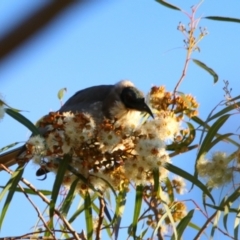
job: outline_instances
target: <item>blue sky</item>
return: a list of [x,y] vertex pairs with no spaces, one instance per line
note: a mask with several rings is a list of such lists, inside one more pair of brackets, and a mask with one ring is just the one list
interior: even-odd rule
[[[113,84],[122,79],[128,79],[134,82],[137,87],[146,93],[154,85],[165,85],[167,89],[172,92],[181,75],[186,53],[183,42],[183,35],[176,29],[179,21],[187,25],[189,20],[183,13],[166,8],[154,1],[122,0],[123,1],[107,0],[103,1],[93,1],[83,7],[77,4],[65,11],[48,26],[39,32],[7,58],[0,62],[0,93],[5,101],[11,106],[26,111],[22,113],[34,123],[42,116],[50,111],[59,109],[60,103],[57,97],[58,90],[64,87],[68,89],[63,102],[78,90],[94,85],[105,84]],[[191,62],[185,79],[179,90],[185,93],[190,93],[196,97],[200,104],[200,117],[205,118],[217,103],[223,99],[223,80],[229,80],[233,96],[238,95],[240,71],[239,62],[240,50],[239,46],[240,38],[240,24],[211,21],[203,19],[200,23],[201,27],[206,27],[209,33],[200,43],[200,53],[196,52],[192,57],[202,61],[215,70],[219,76],[219,82],[215,85],[210,75]],[[24,18],[32,11],[47,1],[39,0],[32,1],[28,0],[0,0],[0,18],[1,30],[0,37],[6,33],[19,21]],[[22,221],[24,213],[24,219],[36,219],[36,214],[34,210],[29,210],[28,214],[22,209],[31,209],[26,201],[19,193],[14,199],[0,234],[1,237],[6,236],[19,235],[30,230],[28,220]],[[213,15],[239,18],[240,1],[219,1],[204,1],[197,13],[198,17]],[[25,142],[31,133],[25,128],[7,116],[0,123],[0,147],[18,141]],[[36,167],[29,163],[25,172],[25,177],[40,189],[51,189],[54,176],[49,177],[46,181],[37,181],[35,174]],[[187,154],[173,159],[174,163],[192,172],[196,151]],[[176,1],[170,1],[188,12],[197,1]],[[228,124],[225,131],[237,131],[238,125]],[[231,146],[221,144],[221,150],[232,151]],[[7,174],[1,172],[2,178],[7,180]],[[18,226],[13,231],[12,226]],[[236,122],[236,117],[232,122]]]

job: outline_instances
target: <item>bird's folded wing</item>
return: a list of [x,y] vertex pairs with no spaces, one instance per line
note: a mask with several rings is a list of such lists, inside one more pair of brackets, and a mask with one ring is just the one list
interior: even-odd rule
[[71,97],[67,100],[65,104],[59,109],[60,112],[73,111],[73,112],[78,111],[80,112],[84,110],[85,111],[90,110],[90,106],[95,103],[98,102],[103,102],[106,97],[110,92],[113,87],[113,85],[99,85],[101,86],[96,86],[84,89],[77,92]]
[[[71,97],[67,100],[65,104],[59,109],[59,112],[65,112],[70,111],[74,113],[77,112],[82,112],[89,113],[97,123],[103,119],[103,111],[102,113],[103,102],[113,88],[114,85],[101,85],[99,86],[95,86],[84,89],[77,92]],[[23,150],[23,146],[22,146],[18,148],[10,151],[1,155],[0,156],[0,170],[2,170],[1,164],[2,164],[8,167],[17,163],[17,159],[20,154],[21,154]],[[46,129],[39,129],[42,135],[43,134],[45,133]]]
[[7,152],[1,155],[0,156],[0,170],[4,170],[3,169],[1,165],[2,164],[7,167],[9,167],[17,163],[17,159],[18,155],[22,152],[23,148],[23,146],[21,146],[13,150]]

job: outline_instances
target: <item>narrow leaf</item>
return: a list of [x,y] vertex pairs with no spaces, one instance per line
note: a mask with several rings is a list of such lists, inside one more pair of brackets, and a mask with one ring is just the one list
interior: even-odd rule
[[212,75],[214,79],[214,83],[216,83],[218,80],[218,76],[213,69],[212,69],[202,62],[196,59],[192,59],[195,64],[196,64],[205,70],[210,74]]
[[240,222],[239,218],[236,218],[234,224],[234,239],[240,239],[238,238],[239,226]]
[[221,216],[221,212],[219,211],[217,211],[215,217],[211,232],[211,239],[214,239],[215,230],[217,229],[220,216]]
[[38,129],[34,124],[21,114],[20,113],[8,108],[4,110],[6,111],[6,113],[13,118],[22,124],[30,130],[33,134],[34,135],[41,135]]
[[169,202],[172,203],[173,202],[175,198],[174,197],[174,193],[171,181],[170,182],[169,178],[166,178],[164,181],[167,189],[167,193],[169,198]]
[[171,172],[182,177],[183,178],[189,181],[200,188],[212,201],[213,203],[215,202],[214,199],[209,191],[205,185],[201,182],[194,176],[183,170],[169,163],[166,163],[164,167]]
[[135,205],[134,210],[132,226],[132,230],[131,232],[133,237],[135,238],[136,236],[137,227],[138,223],[138,219],[140,214],[142,203],[143,190],[143,186],[141,185],[139,185],[138,187],[137,185],[136,192]]
[[210,121],[223,115],[231,111],[231,110],[238,109],[236,108],[240,107],[240,102],[235,102],[237,103],[232,103],[231,105],[226,107],[217,113],[211,116],[208,121]]
[[[25,193],[35,195],[37,195],[37,193],[32,190],[28,188],[23,188]],[[43,195],[48,196],[46,195],[51,195],[52,191],[44,190],[38,190],[39,193],[40,191]],[[17,187],[17,188],[12,189],[11,187],[9,190],[9,191],[22,192],[22,191],[21,189]],[[0,186],[0,188],[4,189],[4,186]]]
[[172,230],[174,235],[177,240],[178,238],[178,234],[174,220],[172,215],[172,211],[171,209],[175,207],[175,204],[170,207],[172,208],[169,208],[168,204],[167,204],[163,202],[162,204],[166,213],[164,214],[163,215],[159,222],[158,222],[157,226],[154,230],[154,235],[155,235],[159,227],[161,227],[160,221],[161,222],[165,217],[164,215],[166,214],[169,219],[172,226]]
[[64,155],[63,159],[59,161],[59,165],[58,169],[52,190],[51,200],[50,207],[50,218],[52,218],[53,217],[55,205],[58,197],[59,191],[61,187],[64,177],[66,171],[69,163],[71,159],[71,156],[66,154],[67,155]]
[[223,224],[225,229],[228,233],[227,222],[229,214],[229,207],[227,204],[225,207],[224,205],[224,209]]
[[19,145],[19,142],[15,142],[15,143],[10,144],[0,149],[0,153],[5,151],[8,150],[8,149],[13,147],[17,145],[18,143]]
[[213,146],[214,146],[221,141],[225,141],[223,140],[227,141],[228,137],[234,135],[233,133],[229,133],[225,134],[217,136],[216,137],[211,143],[210,145],[209,143],[209,149],[213,148]]
[[0,106],[4,105],[10,109],[16,112],[18,112],[23,111],[15,108],[13,108],[7,104],[7,103],[0,99]]
[[153,171],[154,185],[154,192],[157,193],[159,192],[159,184],[160,186],[159,181],[159,169],[156,169],[156,167]]
[[211,143],[213,139],[216,135],[221,126],[223,125],[230,116],[231,115],[227,114],[219,118],[210,128],[207,134],[202,143],[197,156],[197,159],[199,159],[202,154],[204,154],[210,150]]
[[[207,206],[217,210],[224,212],[225,208],[225,206],[218,206],[206,203],[206,207]],[[234,213],[238,213],[238,210],[234,208],[232,208],[226,207],[228,208],[228,212]]]
[[59,90],[57,95],[59,100],[63,100],[62,99],[64,96],[65,92],[67,92],[67,88],[63,88]]
[[0,195],[0,201],[1,201],[5,194],[9,189],[12,189],[12,191],[9,191],[7,196],[3,207],[1,212],[0,219],[0,229],[1,229],[4,219],[4,218],[9,207],[14,194],[20,179],[21,179],[24,169],[22,166],[19,166],[16,170],[12,175],[10,179],[3,190],[2,191]]
[[180,8],[176,6],[166,2],[167,1],[161,0],[155,0],[162,5],[171,9],[181,11],[181,9]]
[[72,203],[75,196],[75,191],[77,184],[79,180],[80,179],[76,179],[71,185],[71,186],[65,199],[60,210],[60,212],[66,216],[70,208]]
[[87,238],[88,240],[92,240],[93,234],[93,222],[92,213],[91,198],[89,192],[86,192],[85,198],[84,200],[85,216],[86,225],[87,233]]
[[201,228],[197,225],[191,222],[187,225],[190,227],[196,230],[197,231],[199,231]]
[[[192,120],[197,123],[201,126],[202,126],[207,129],[208,129],[209,131],[210,127],[207,123],[207,121],[205,122],[198,117],[193,117]],[[238,147],[240,147],[240,144],[239,143],[235,141],[230,138],[227,138],[226,140],[234,145]],[[222,135],[217,133],[216,136],[220,136]]]
[[221,207],[222,206],[226,204],[232,203],[236,200],[240,198],[239,197],[240,187],[237,187],[239,188],[235,189],[233,193],[228,197],[224,203],[221,203]]
[[221,21],[231,22],[240,23],[240,19],[236,18],[225,17],[215,16],[206,16],[208,17],[204,17],[204,18],[212,20]]
[[147,227],[146,229],[141,232],[139,237],[141,238],[139,239],[143,239],[149,228]]
[[[234,239],[239,239],[238,235],[239,233],[239,229],[240,221],[239,212],[235,218],[234,227]],[[240,210],[239,208],[238,211]]]
[[120,225],[122,218],[123,213],[125,208],[126,200],[126,194],[127,196],[126,190],[122,189],[119,193],[116,198],[116,207],[114,216],[112,222],[114,226],[114,229],[115,239],[118,239],[119,229],[120,229]]
[[[71,218],[69,219],[69,223],[72,223],[85,209],[85,207],[82,203],[82,206],[81,204],[73,214]],[[92,196],[92,201],[94,201],[98,196],[99,195],[95,194]]]
[[[192,218],[193,217],[194,209],[190,211],[189,211],[187,215],[180,221],[177,227],[178,239],[181,239],[182,235],[184,232],[184,231],[188,225]],[[175,240],[175,236],[173,235],[174,236],[170,239]]]

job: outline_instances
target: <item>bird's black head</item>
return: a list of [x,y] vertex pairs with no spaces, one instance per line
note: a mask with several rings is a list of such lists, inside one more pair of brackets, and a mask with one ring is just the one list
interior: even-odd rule
[[151,110],[145,102],[144,95],[139,90],[134,87],[125,87],[122,91],[120,97],[126,108],[133,109],[143,112],[145,112],[152,116],[154,118],[153,114]]

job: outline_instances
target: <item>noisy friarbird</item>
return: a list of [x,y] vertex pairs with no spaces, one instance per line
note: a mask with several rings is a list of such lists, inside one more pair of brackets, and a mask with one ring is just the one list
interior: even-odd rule
[[[130,112],[136,111],[146,113],[153,117],[153,113],[149,107],[146,103],[143,93],[134,86],[132,82],[125,80],[119,82],[114,85],[104,85],[94,86],[81,90],[77,92],[65,102],[65,104],[57,111],[62,113],[71,111],[70,112],[74,113],[79,112],[88,113],[92,117],[96,124],[100,124],[104,118],[111,119],[120,119],[128,116]],[[0,155],[0,163],[8,167],[12,166],[18,162],[18,156],[23,154],[25,150],[25,144],[13,150]],[[41,168],[36,172],[37,176],[41,176],[47,172],[47,170]]]

